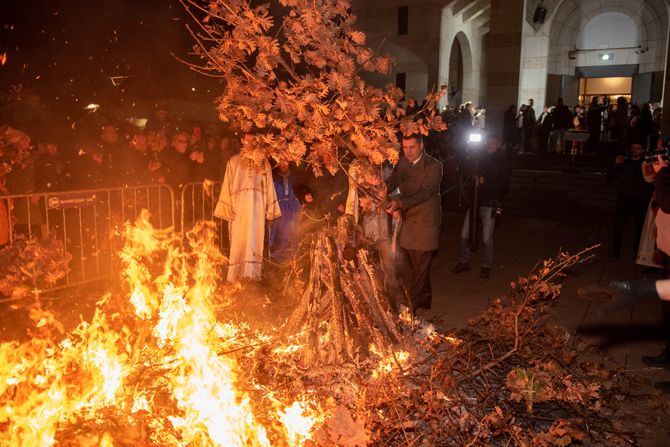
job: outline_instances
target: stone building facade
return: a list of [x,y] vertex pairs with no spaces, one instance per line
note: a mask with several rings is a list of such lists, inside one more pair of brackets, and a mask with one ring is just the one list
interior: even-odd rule
[[502,114],[509,105],[526,103],[529,98],[534,98],[536,113],[540,112],[543,104],[553,104],[559,96],[572,105],[589,98],[588,84],[606,92],[608,83],[602,80],[624,79],[621,89],[634,102],[663,101],[668,48],[668,21],[670,0],[352,0],[352,11],[358,18],[358,27],[366,33],[369,45],[396,58],[394,70],[389,76],[372,76],[368,80],[379,85],[390,83],[403,87],[408,97],[422,98],[426,93],[443,85],[448,85],[451,92],[441,105],[445,106],[468,101],[487,106],[487,126],[497,133],[502,121]]

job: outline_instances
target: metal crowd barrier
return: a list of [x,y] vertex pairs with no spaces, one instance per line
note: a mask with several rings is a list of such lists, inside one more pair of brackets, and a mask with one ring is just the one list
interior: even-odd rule
[[196,223],[203,220],[208,221],[212,221],[216,224],[218,237],[219,247],[226,254],[229,246],[228,230],[228,226],[226,222],[213,217],[214,210],[219,197],[222,185],[222,181],[214,181],[206,180],[203,182],[194,182],[186,184],[181,189],[180,200],[177,206],[180,217],[179,228],[183,237],[193,229]]
[[14,195],[0,195],[0,228],[8,229],[8,244],[14,243],[18,237],[54,237],[62,242],[64,251],[72,256],[69,273],[53,289],[79,285],[107,277],[115,272],[116,254],[120,248],[119,241],[114,235],[121,233],[126,222],[135,220],[143,209],[149,210],[151,222],[156,228],[174,227],[175,221],[175,204],[173,191],[168,185],[153,185]]

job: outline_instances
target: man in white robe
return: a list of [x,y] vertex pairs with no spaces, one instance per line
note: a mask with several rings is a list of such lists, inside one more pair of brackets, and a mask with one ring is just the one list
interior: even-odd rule
[[237,154],[230,159],[227,166],[219,199],[215,208],[214,215],[229,222],[230,246],[229,266],[227,276],[228,282],[233,282],[243,278],[260,279],[262,271],[262,261],[265,233],[265,221],[278,218],[281,214],[274,187],[270,166],[265,160],[261,169],[255,166],[253,162]]

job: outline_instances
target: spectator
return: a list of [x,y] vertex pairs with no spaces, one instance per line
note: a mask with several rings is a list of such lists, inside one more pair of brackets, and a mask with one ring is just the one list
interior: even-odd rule
[[612,249],[611,257],[620,257],[624,226],[629,217],[633,218],[635,225],[635,237],[633,247],[633,253],[637,255],[643,225],[648,203],[652,192],[643,175],[643,169],[642,146],[634,143],[631,147],[630,157],[626,158],[622,155],[618,155],[615,160],[615,166],[608,174],[608,181],[618,181],[618,192],[614,223]]
[[[190,138],[188,153],[188,156],[192,162],[190,181],[201,182],[209,177],[209,169],[208,164],[211,164],[211,160],[206,157],[206,153],[208,153],[209,148],[203,139],[201,126],[194,126]],[[210,143],[216,143],[213,139]]]
[[620,95],[617,100],[616,110],[612,113],[610,121],[611,138],[615,143],[615,149],[617,154],[623,154],[625,151],[625,134],[628,123],[628,104],[626,98]]
[[485,122],[486,110],[484,107],[480,107],[477,111],[474,116],[474,127],[475,127],[479,129],[484,129],[485,127]]
[[[659,251],[656,246],[656,231],[655,219],[658,209],[655,199],[652,193],[646,213],[640,240],[639,248],[637,253],[636,264],[647,267],[642,272],[649,273],[654,273],[663,268],[662,261],[659,255]],[[647,183],[654,184],[656,175],[653,165],[643,162],[643,177]]]
[[171,144],[165,155],[163,165],[166,169],[165,173],[166,183],[172,187],[178,198],[184,185],[191,181],[194,164],[193,160],[189,157],[189,143],[190,139],[188,133],[181,131],[174,133],[171,139]]
[[171,138],[171,137],[175,130],[175,126],[173,121],[170,116],[169,108],[166,102],[156,102],[153,116],[148,120],[144,130],[147,132],[158,132],[167,138]]
[[514,147],[518,144],[518,135],[516,123],[516,118],[517,114],[516,105],[513,104],[508,107],[504,114],[503,123],[503,144],[508,154],[512,152]]
[[120,148],[116,170],[116,174],[120,174],[120,179],[124,185],[143,185],[149,183],[149,152],[147,136],[143,131],[136,131],[132,136],[129,146],[124,146]]
[[40,144],[40,152],[35,162],[36,184],[36,189],[40,192],[59,191],[71,189],[71,176],[67,169],[66,163],[62,155],[59,151],[58,145],[52,140],[47,140],[48,142]]
[[149,178],[151,182],[156,182],[162,184],[166,182],[166,174],[167,170],[165,163],[167,143],[167,139],[161,132],[147,132],[147,139],[148,153],[149,163],[148,161]]
[[599,103],[599,96],[594,96],[589,107],[586,120],[587,128],[589,132],[588,151],[593,154],[599,153],[600,135],[602,120],[602,114],[603,110]]
[[282,161],[276,167],[273,172],[273,179],[274,187],[281,212],[281,216],[271,223],[269,237],[270,259],[277,262],[285,262],[291,259],[294,255],[297,249],[299,241],[299,227],[301,211],[301,205],[295,194],[293,187],[296,175],[290,167],[288,162]]
[[[579,106],[575,106],[574,113],[572,120],[572,126],[576,132],[582,132],[586,130],[586,126],[587,124],[585,114],[585,109]],[[582,154],[583,150],[583,141],[573,140],[571,150],[571,155]]]
[[[664,271],[663,276],[666,281],[670,276],[670,169],[665,161],[661,160],[659,156],[658,162],[653,164],[653,168],[656,173],[655,185],[654,192],[657,204],[659,208],[656,218],[657,237],[656,241],[657,245],[663,256]],[[663,323],[662,328],[666,346],[660,354],[655,356],[642,356],[642,362],[646,365],[652,367],[670,367],[670,301],[664,300],[662,304],[662,313]]]
[[526,111],[527,105],[522,104],[519,109],[516,117],[517,139],[521,146],[518,153],[523,153],[525,149],[524,148],[525,137],[524,132],[524,123],[523,125],[525,114],[526,116]]
[[[231,158],[227,167],[220,196],[213,215],[229,222],[231,244],[227,280],[233,282],[243,278],[260,279],[262,272],[262,261],[265,232],[265,221],[277,219],[281,214],[274,187],[269,163],[265,160],[260,168],[238,154]],[[245,135],[248,144],[253,144],[253,135]]]
[[631,147],[632,144],[641,144],[643,138],[642,135],[641,116],[641,110],[637,104],[632,104],[630,107],[630,112],[627,127],[625,133],[625,137],[626,147]]
[[554,149],[557,153],[561,154],[565,153],[566,131],[571,125],[572,115],[568,107],[564,105],[563,98],[558,98],[553,114],[553,123],[554,135],[552,139],[556,141],[556,146]]
[[654,130],[654,121],[651,109],[651,106],[647,103],[643,103],[641,110],[639,127],[640,125],[640,139],[639,143],[642,146],[643,150],[655,149],[655,145],[651,147],[649,142],[650,138],[653,134]]
[[554,106],[551,111],[547,106],[543,106],[543,111],[540,116],[538,120],[537,136],[538,146],[538,152],[543,154],[547,153],[548,144],[550,135],[553,128],[553,113]]
[[[480,277],[489,278],[493,260],[493,235],[497,210],[501,207],[501,200],[509,185],[510,169],[506,155],[499,151],[500,139],[497,135],[490,135],[487,140],[486,152],[480,162],[480,176],[478,180],[480,185],[479,194],[479,216],[482,222],[482,235],[483,249],[481,263]],[[450,270],[456,274],[471,269],[469,264],[471,249],[469,241],[469,222],[470,210],[468,210],[462,228],[460,239],[460,254],[458,264]]]
[[532,142],[533,138],[537,125],[537,121],[535,112],[533,106],[534,106],[534,102],[533,98],[528,100],[528,105],[525,107],[522,121],[523,133],[523,152],[533,152]]
[[113,174],[109,166],[106,162],[104,153],[99,145],[92,142],[86,142],[81,144],[77,157],[73,162],[74,166],[73,171],[74,176],[73,180],[76,188],[81,189],[94,189],[105,188],[111,186]]
[[648,149],[653,150],[657,147],[659,143],[659,139],[662,123],[662,115],[663,109],[660,107],[656,107],[653,112],[653,132],[651,136],[650,135],[650,140]]

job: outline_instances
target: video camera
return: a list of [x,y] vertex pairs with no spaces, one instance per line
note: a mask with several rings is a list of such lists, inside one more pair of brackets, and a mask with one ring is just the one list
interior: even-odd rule
[[670,164],[670,151],[667,146],[656,150],[648,152],[644,156],[644,162],[648,164],[653,164],[658,162],[658,157],[661,156],[662,160],[666,163]]
[[467,134],[467,144],[465,148],[466,155],[468,158],[477,157],[482,153],[485,146],[485,136],[480,130],[474,129]]

